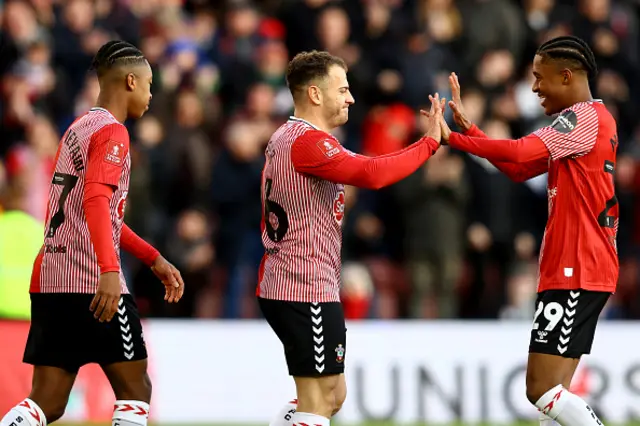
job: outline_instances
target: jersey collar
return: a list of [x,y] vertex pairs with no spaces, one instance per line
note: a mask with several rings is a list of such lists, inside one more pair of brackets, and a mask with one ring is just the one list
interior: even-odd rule
[[108,114],[114,118],[115,120],[115,118],[111,112],[104,108],[100,107],[93,107],[88,111],[91,112],[95,112],[99,111],[104,112]]
[[309,122],[305,120],[294,116],[290,116],[289,119],[289,121],[295,121],[304,123],[308,125],[316,130],[320,130],[318,127]]

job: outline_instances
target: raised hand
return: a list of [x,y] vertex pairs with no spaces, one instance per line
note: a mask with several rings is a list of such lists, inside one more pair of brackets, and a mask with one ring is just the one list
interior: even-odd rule
[[472,127],[473,123],[468,119],[464,111],[462,104],[460,92],[461,92],[458,78],[456,74],[452,72],[449,77],[449,81],[451,89],[452,97],[448,104],[452,111],[454,120],[457,125],[464,131],[468,130]]
[[431,106],[430,111],[420,110],[421,115],[425,116],[427,121],[425,135],[432,138],[438,142],[441,142],[442,134],[440,122],[444,120],[443,115],[443,110],[445,99],[440,100],[439,95],[437,92],[435,96],[428,95],[431,102]]
[[441,144],[446,145],[449,139],[450,133],[451,135],[451,130],[448,125],[444,117],[444,105],[446,104],[446,100],[444,98],[441,100],[438,99],[438,95],[436,93],[436,97],[428,96],[432,104],[431,110],[435,112],[433,113],[439,118],[439,122],[441,134]]

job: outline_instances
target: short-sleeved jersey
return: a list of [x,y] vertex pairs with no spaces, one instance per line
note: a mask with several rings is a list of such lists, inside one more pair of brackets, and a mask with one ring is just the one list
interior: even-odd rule
[[[344,185],[297,172],[291,158],[292,146],[305,132],[317,130],[313,125],[303,120],[292,117],[273,134],[266,148],[266,161],[263,171],[261,195],[263,206],[262,237],[265,253],[260,268],[257,296],[269,299],[304,302],[339,302],[339,292],[341,264],[342,224],[345,198]],[[318,141],[318,148],[329,158],[340,153],[344,150],[335,138],[326,132],[326,138]]]
[[541,250],[538,291],[554,289],[583,289],[597,291],[614,292],[617,284],[619,269],[616,242],[619,214],[619,208],[614,188],[614,175],[618,142],[616,124],[614,119],[601,102],[594,101],[575,104],[561,113],[550,126],[538,130],[534,134],[542,140],[550,152],[548,182],[548,218]]
[[[34,265],[31,287],[31,292],[54,293],[96,293],[99,280],[100,270],[83,209],[84,185],[91,182],[111,185],[115,191],[109,204],[114,247],[119,261],[120,239],[129,184],[130,171],[129,138],[127,129],[106,110],[101,108],[94,108],[75,121],[65,133],[59,145],[54,173],[50,187],[43,248]],[[129,293],[123,275],[120,271],[121,290],[123,294]]]

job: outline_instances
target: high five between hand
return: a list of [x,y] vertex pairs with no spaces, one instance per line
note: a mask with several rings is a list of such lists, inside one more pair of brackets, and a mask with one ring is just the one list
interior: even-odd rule
[[446,99],[440,99],[438,93],[434,96],[428,95],[431,102],[431,106],[430,111],[420,110],[420,114],[427,118],[425,136],[430,137],[441,143],[443,133],[441,129],[441,123],[444,122],[443,112],[446,103]]
[[440,99],[438,93],[434,96],[429,95],[429,97],[431,104],[430,112],[421,111],[421,113],[438,124],[439,129],[440,133],[440,143],[445,145],[448,140],[451,133],[451,130],[446,122],[444,118],[444,110],[446,103],[446,99],[444,98]]

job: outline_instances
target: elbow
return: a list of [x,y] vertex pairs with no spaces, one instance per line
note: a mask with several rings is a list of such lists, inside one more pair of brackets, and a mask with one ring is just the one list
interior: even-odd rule
[[378,190],[383,188],[388,185],[387,183],[380,180],[376,180],[376,179],[372,177],[365,180],[364,180],[360,186],[363,188],[373,190]]

